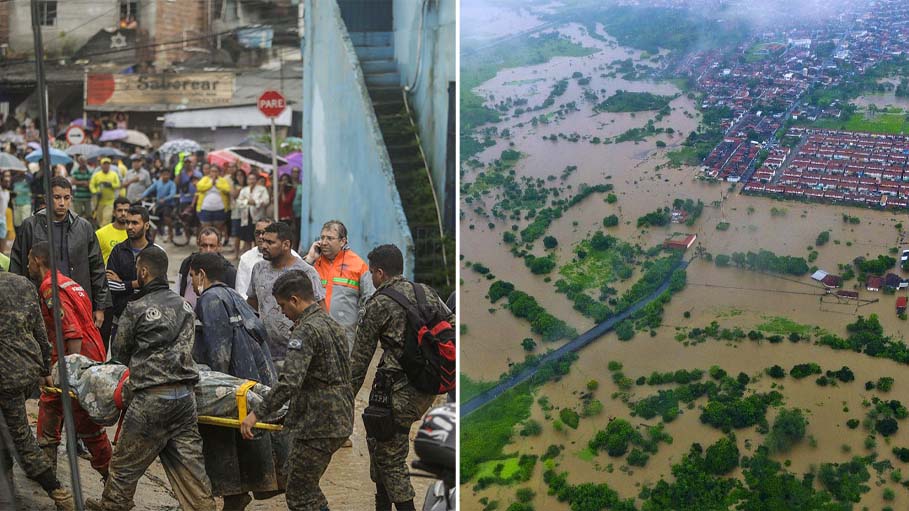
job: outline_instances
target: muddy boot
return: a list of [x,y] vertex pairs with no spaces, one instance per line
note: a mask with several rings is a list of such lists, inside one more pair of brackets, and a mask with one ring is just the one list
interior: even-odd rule
[[224,496],[223,500],[224,502],[222,511],[244,511],[251,502],[253,498],[247,493],[245,494]]
[[73,497],[69,491],[61,487],[58,487],[48,493],[49,497],[53,500],[58,511],[75,511],[76,508]]
[[54,445],[48,445],[41,447],[42,451],[49,461],[51,468],[51,473],[56,476],[57,463],[58,447],[55,443]]
[[90,498],[85,500],[84,506],[85,510],[90,511],[104,511],[104,508],[99,500]]
[[415,511],[414,500],[409,500],[411,501],[399,502],[394,504],[396,511]]

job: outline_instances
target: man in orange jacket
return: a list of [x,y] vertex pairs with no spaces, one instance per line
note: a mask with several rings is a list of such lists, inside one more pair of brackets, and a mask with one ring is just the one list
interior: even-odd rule
[[[94,361],[103,362],[106,358],[106,352],[100,333],[93,320],[91,298],[81,286],[58,271],[57,279],[61,312],[61,323],[66,355],[80,354]],[[32,247],[28,257],[28,266],[30,277],[39,282],[40,306],[52,347],[51,364],[57,361],[54,320],[52,314],[52,295],[49,246],[47,242],[39,242]],[[39,402],[37,429],[38,443],[51,463],[52,468],[56,473],[57,449],[60,443],[63,424],[63,413],[61,400],[59,395],[42,391]],[[74,402],[74,419],[77,436],[82,440],[92,456],[92,467],[106,480],[112,452],[111,444],[104,429],[95,422]]]
[[320,277],[326,292],[325,304],[332,318],[343,326],[347,335],[348,351],[352,349],[359,317],[367,299],[375,292],[368,265],[348,247],[347,230],[344,224],[337,220],[330,220],[323,225],[320,238],[312,244],[304,259],[308,263],[314,266]]

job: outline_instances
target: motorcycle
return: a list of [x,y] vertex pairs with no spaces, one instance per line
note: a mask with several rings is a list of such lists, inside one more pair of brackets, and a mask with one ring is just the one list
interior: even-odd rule
[[457,408],[455,403],[449,403],[429,410],[425,416],[414,441],[414,451],[418,458],[410,465],[416,470],[421,471],[412,475],[437,479],[428,489],[424,500],[423,511],[454,511],[457,502],[455,481],[457,457],[456,448],[457,433],[456,429],[457,419]]

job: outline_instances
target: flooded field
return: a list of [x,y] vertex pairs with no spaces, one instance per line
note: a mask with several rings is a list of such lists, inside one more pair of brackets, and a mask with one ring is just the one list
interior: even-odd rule
[[[657,425],[659,417],[649,421],[631,416],[629,406],[611,395],[619,390],[610,377],[608,361],[622,362],[624,374],[634,379],[655,372],[721,367],[732,376],[742,372],[752,377],[748,392],[781,391],[785,408],[800,408],[808,418],[807,439],[774,460],[792,462],[786,470],[801,475],[824,463],[845,461],[874,452],[898,469],[903,464],[890,453],[893,446],[909,446],[909,434],[903,429],[885,441],[880,435],[875,449],[865,449],[867,429],[847,429],[846,420],[865,418],[864,401],[876,396],[909,402],[909,384],[904,365],[848,351],[838,351],[809,342],[724,342],[713,340],[687,346],[675,336],[716,321],[723,327],[749,330],[779,318],[846,337],[846,326],[862,315],[877,314],[887,335],[906,340],[909,324],[895,315],[895,296],[866,291],[864,281],[846,280],[843,289],[858,291],[861,302],[837,300],[807,276],[776,276],[733,268],[723,268],[699,258],[688,267],[687,286],[666,305],[662,326],[621,343],[612,332],[583,350],[567,376],[536,389],[535,399],[545,396],[553,408],[548,414],[535,401],[530,416],[544,427],[540,436],[516,437],[504,453],[543,455],[552,444],[564,448],[554,460],[558,472],[568,471],[570,484],[607,482],[623,498],[636,498],[642,487],[672,477],[670,471],[695,442],[707,447],[724,434],[701,423],[698,416],[707,399],[700,399],[666,427],[674,442],[660,445],[645,467],[628,467],[624,459],[586,452],[587,442],[613,418],[623,418],[635,425]],[[611,138],[629,129],[644,126],[657,112],[597,113],[574,79],[553,107],[503,119],[496,127],[510,132],[477,157],[487,165],[509,148],[523,153],[514,170],[517,176],[556,177],[570,164],[578,167],[559,186],[612,183],[618,201],[610,205],[595,193],[554,220],[546,232],[560,242],[553,251],[560,265],[570,260],[573,246],[599,230],[646,249],[658,245],[674,232],[697,233],[697,243],[710,255],[765,250],[781,255],[814,258],[809,264],[837,275],[839,266],[860,257],[873,258],[907,248],[898,223],[906,223],[907,215],[840,206],[789,202],[740,195],[741,186],[703,181],[698,168],[667,168],[666,152],[678,146],[699,121],[694,103],[669,82],[633,81],[603,76],[603,64],[630,57],[640,61],[641,53],[592,38],[576,25],[555,28],[562,34],[599,52],[587,57],[556,57],[546,64],[504,70],[476,90],[493,103],[509,97],[527,98],[529,107],[542,104],[554,83],[578,72],[591,78],[590,86],[604,98],[619,90],[678,96],[670,102],[671,113],[655,125],[674,128],[675,135],[661,134],[640,141],[601,145],[589,143],[590,137]],[[462,372],[475,379],[494,380],[512,363],[524,359],[520,340],[531,335],[529,324],[485,298],[491,281],[470,270],[462,272],[462,322],[469,327],[462,337]],[[583,332],[595,323],[574,310],[565,295],[554,292],[555,271],[548,279],[532,274],[501,239],[510,224],[465,209],[462,218],[462,249],[465,260],[485,264],[495,276],[532,295],[546,310]],[[515,489],[528,487],[537,494],[533,501],[537,509],[566,510],[570,507],[548,495],[541,461],[528,482],[517,485],[493,485],[475,492],[471,481],[462,488],[461,509],[482,510],[488,501],[515,502]],[[706,206],[693,227],[680,224],[642,229],[635,222],[641,215],[671,205],[674,199],[700,199]],[[776,363],[788,371],[794,364],[816,362],[824,371],[849,366],[856,381],[823,387],[814,378],[772,380],[763,371]],[[590,380],[601,383],[593,395],[606,406],[600,415],[581,419],[577,429],[554,430],[553,419],[561,408],[577,408]],[[858,509],[909,508],[909,495],[899,491],[895,501],[885,501],[873,470],[869,492],[862,495]],[[735,430],[742,456],[751,456],[766,437],[753,427]],[[547,124],[530,125],[530,119],[575,100],[580,110],[552,117]],[[866,391],[864,383],[889,375],[896,380],[891,392]],[[633,402],[670,386],[634,386],[629,391]],[[558,133],[578,133],[580,142],[543,139]],[[604,230],[603,217],[618,214],[620,225]],[[830,241],[816,248],[815,239],[826,230]],[[487,211],[496,201],[494,193],[484,199]],[[771,424],[779,409],[770,407],[766,417]],[[473,180],[478,170],[469,169],[462,180]],[[857,224],[844,222],[843,214],[859,218]],[[544,255],[538,242],[531,252]]]
[[[850,102],[862,108],[866,108],[872,104],[880,108],[889,107],[893,107],[905,110],[909,110],[909,97],[896,97],[895,89],[888,92],[880,94],[863,95]],[[882,83],[888,83],[896,87],[900,82],[899,78],[888,78],[879,81]]]
[[[558,103],[578,102],[582,110],[568,113],[563,120],[535,127],[526,122],[535,115],[545,114],[556,107],[513,118],[500,124],[499,130],[510,129],[511,138],[502,139],[479,155],[480,162],[490,163],[512,144],[525,155],[515,166],[516,175],[544,178],[559,174],[570,164],[579,168],[561,184],[575,188],[582,184],[612,183],[620,200],[612,206],[603,202],[602,195],[594,195],[571,209],[569,213],[554,221],[548,232],[560,240],[557,256],[567,262],[573,244],[584,239],[601,224],[604,216],[615,213],[631,221],[656,207],[663,195],[667,204],[677,197],[693,198],[702,185],[692,180],[690,171],[664,170],[660,175],[652,169],[659,163],[657,156],[681,143],[682,135],[661,135],[636,144],[632,142],[604,145],[547,141],[541,137],[568,131],[590,136],[613,137],[628,129],[643,126],[655,112],[593,114],[590,102],[584,102],[582,88],[572,81]],[[670,83],[630,81],[619,78],[600,78],[597,68],[614,60],[638,56],[641,52],[622,49],[592,38],[578,25],[569,25],[559,32],[586,46],[601,49],[595,55],[577,58],[558,57],[546,64],[502,71],[493,79],[478,88],[484,95],[499,98],[514,95],[528,98],[529,104],[542,103],[553,83],[578,72],[591,77],[590,88],[607,91],[600,96],[606,98],[619,89],[666,95],[678,94],[679,90]],[[507,362],[522,356],[520,340],[531,335],[527,323],[516,320],[522,327],[515,331],[506,311],[489,314],[491,304],[483,298],[491,282],[468,270],[463,272],[464,284],[461,288],[463,319],[469,330],[461,342],[464,347],[463,368],[471,377],[487,379],[496,377],[507,369]],[[525,271],[521,262],[510,254],[508,246],[502,241],[502,232],[510,225],[499,222],[492,230],[488,226],[489,220],[465,209],[462,227],[464,260],[485,264],[496,277],[515,283],[517,288],[530,294],[551,313],[582,331],[593,326],[593,322],[574,310],[570,301],[555,292],[552,284]],[[684,116],[684,112],[696,113],[692,101],[681,95],[671,103],[672,113],[660,122],[660,126],[674,126],[677,132],[686,133],[697,128],[697,119]],[[646,185],[635,190],[651,199],[641,202],[628,195],[638,181]],[[623,238],[634,229],[623,225],[614,234]],[[684,180],[692,190],[690,194],[677,188],[679,180]],[[665,140],[667,148],[657,150],[655,140]],[[548,77],[542,82],[527,83],[542,76]],[[495,200],[487,199],[485,206],[491,207]],[[671,175],[677,180],[666,182]]]

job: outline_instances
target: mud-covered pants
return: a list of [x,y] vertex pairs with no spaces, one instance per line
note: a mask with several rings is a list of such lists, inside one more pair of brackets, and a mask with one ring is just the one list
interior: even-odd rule
[[202,441],[198,431],[195,398],[190,385],[178,388],[138,390],[134,395],[125,414],[121,435],[110,463],[110,476],[103,493],[102,507],[107,511],[124,511],[131,509],[138,482],[157,456],[161,462],[181,508],[186,511],[216,511],[216,504],[212,495],[211,484],[205,471],[202,450]]
[[287,463],[286,471],[288,475],[286,494],[287,507],[291,511],[319,511],[328,507],[327,501],[320,487],[320,479],[326,470],[333,455],[346,441],[346,438],[306,439],[294,439],[290,456]]
[[[73,400],[73,416],[77,438],[82,440],[92,456],[91,467],[100,473],[105,474],[112,455],[112,447],[104,428],[96,424],[87,413]],[[40,447],[58,446],[61,442],[61,436],[64,420],[62,399],[59,395],[42,392],[39,401],[39,406],[37,426],[38,442]]]

